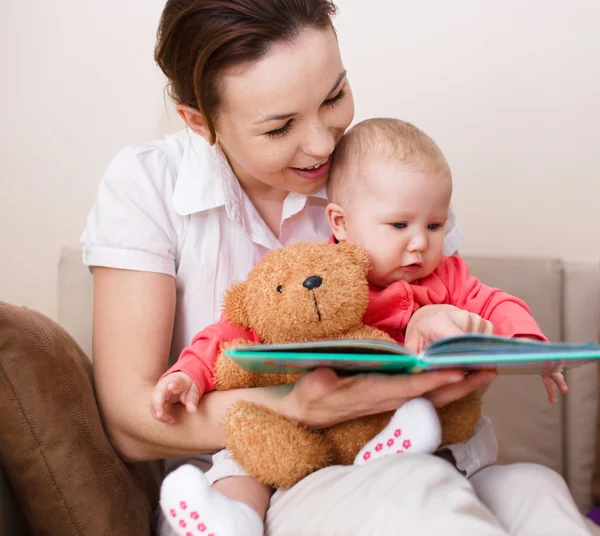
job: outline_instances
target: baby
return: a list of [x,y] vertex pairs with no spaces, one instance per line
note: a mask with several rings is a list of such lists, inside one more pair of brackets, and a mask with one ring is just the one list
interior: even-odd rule
[[[325,213],[333,233],[332,242],[348,241],[362,246],[370,258],[372,266],[368,275],[370,286],[370,302],[363,322],[385,331],[400,343],[404,343],[404,332],[412,314],[420,307],[432,304],[449,304],[478,315],[492,323],[494,333],[505,336],[546,340],[525,304],[518,299],[484,285],[470,274],[466,263],[457,256],[444,257],[443,252],[444,228],[449,216],[452,187],[451,173],[445,158],[433,140],[411,124],[393,119],[371,119],[358,124],[347,133],[336,150],[328,186],[329,203]],[[168,519],[172,508],[189,509],[207,534],[261,536],[264,531],[265,501],[243,500],[253,493],[244,493],[244,486],[259,486],[230,457],[225,450],[214,456],[212,469],[204,475],[192,466],[184,466],[167,477],[163,485],[161,502]],[[204,386],[195,384],[189,363],[199,362],[212,371],[222,343],[244,336],[223,317],[216,325],[210,326],[193,339],[207,341],[202,347],[194,344],[184,350],[179,362],[159,380],[152,398],[153,415],[162,422],[175,422],[167,407],[173,403],[183,403],[189,412],[195,411]],[[439,423],[432,407],[422,398],[406,404],[396,412],[392,426],[411,429],[411,423],[433,422],[428,434],[416,435],[410,452],[432,453],[439,445]],[[567,388],[561,373],[544,378],[550,401],[555,401],[554,383],[566,394]],[[460,458],[460,445],[455,451],[451,447],[457,467],[468,476],[485,464],[482,460],[470,465]],[[385,454],[371,448],[379,441],[377,436],[358,455],[355,463],[362,463]],[[496,450],[493,431],[478,431],[475,440],[485,449]],[[177,533],[186,536],[189,532],[172,518],[171,523]],[[228,480],[228,486],[218,485],[224,479]],[[269,490],[265,487],[261,492],[268,497]]]

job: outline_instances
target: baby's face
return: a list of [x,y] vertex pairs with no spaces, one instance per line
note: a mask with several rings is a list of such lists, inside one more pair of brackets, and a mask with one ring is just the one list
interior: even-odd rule
[[362,246],[367,252],[373,265],[368,277],[371,283],[383,287],[400,280],[411,283],[429,275],[436,269],[443,255],[444,227],[448,218],[452,189],[451,177],[441,172],[413,169],[408,165],[394,158],[366,162],[361,170],[361,176],[350,179],[365,181],[359,187],[359,194],[355,196],[346,212],[346,241]]

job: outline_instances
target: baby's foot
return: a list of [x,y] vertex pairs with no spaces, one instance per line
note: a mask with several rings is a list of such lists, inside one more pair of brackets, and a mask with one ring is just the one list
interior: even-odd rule
[[210,487],[202,471],[192,465],[183,465],[168,475],[162,484],[160,504],[165,516],[178,536],[263,536],[264,532],[263,523],[259,516],[252,508],[241,502],[232,500]]
[[406,453],[433,453],[441,443],[441,427],[437,413],[430,401],[424,398],[416,398],[407,402],[394,413],[388,425],[361,450],[354,460],[354,464],[363,464],[368,461],[390,455]]

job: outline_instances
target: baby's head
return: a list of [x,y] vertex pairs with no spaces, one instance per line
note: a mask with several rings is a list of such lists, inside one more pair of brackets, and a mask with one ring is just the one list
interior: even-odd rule
[[399,120],[374,118],[358,123],[345,135],[336,149],[328,184],[329,204],[327,208],[327,217],[335,237],[340,241],[346,241],[360,245],[367,251],[372,263],[369,280],[382,288],[400,280],[412,282],[430,275],[438,265],[443,255],[444,227],[448,218],[452,191],[451,173],[445,157],[432,139],[411,124]]

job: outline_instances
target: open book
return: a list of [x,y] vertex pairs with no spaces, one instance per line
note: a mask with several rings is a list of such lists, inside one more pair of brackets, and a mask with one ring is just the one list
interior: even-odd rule
[[504,374],[533,374],[557,372],[565,368],[600,360],[600,345],[593,343],[549,343],[476,334],[468,334],[435,341],[416,356],[401,345],[374,340],[330,340],[300,343],[247,345],[228,349],[225,354],[247,371],[263,373],[296,373],[320,367],[329,367],[339,371],[393,373],[411,373],[448,368],[456,368],[466,370],[495,369]]

